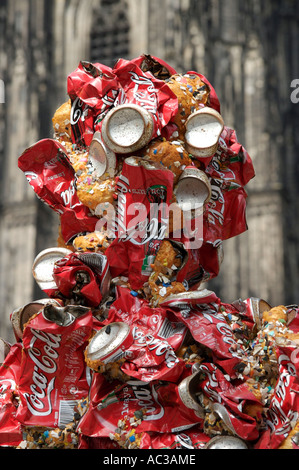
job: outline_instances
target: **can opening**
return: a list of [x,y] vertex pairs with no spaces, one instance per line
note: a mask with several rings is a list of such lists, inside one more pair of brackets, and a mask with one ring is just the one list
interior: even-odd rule
[[46,289],[55,288],[57,287],[55,282],[53,278],[53,271],[55,263],[61,259],[72,253],[70,250],[63,248],[49,248],[51,249],[46,249],[40,252],[36,257],[33,264],[32,271],[34,277],[39,286],[42,290]]
[[136,109],[130,108],[122,108],[117,110],[111,115],[108,126],[108,130],[109,136],[114,143],[123,147],[127,147],[132,145],[138,142],[141,138],[144,132],[145,128],[145,124],[140,113]]
[[190,115],[186,123],[186,128],[185,139],[189,150],[197,156],[208,157],[214,154],[217,148],[219,138],[223,130],[224,123],[220,114],[214,110],[208,108],[204,108]]
[[22,311],[21,316],[21,327],[23,327],[29,320],[32,316],[36,314],[42,309],[44,305],[41,303],[31,303],[27,305],[26,305]]
[[198,180],[194,178],[186,178],[179,181],[176,191],[176,199],[178,204],[182,211],[187,211],[193,209],[197,209],[202,208],[205,203],[208,199],[210,194],[209,189],[206,184],[202,181]]
[[222,125],[213,115],[205,115],[193,116],[193,120],[191,118],[187,126],[186,137],[189,144],[195,147],[202,148],[207,148],[217,143],[220,134],[222,130]]
[[88,346],[87,351],[88,357],[92,360],[101,360],[105,362],[108,362],[114,358],[114,354],[113,353],[117,351],[119,347],[121,347],[128,336],[130,332],[130,327],[125,323],[118,322],[114,322],[107,325],[100,329],[94,336],[91,340]]
[[102,132],[101,130],[102,139],[109,149],[117,153],[128,153],[139,149],[146,145],[152,137],[154,125],[152,115],[146,109],[141,106],[133,104],[124,104],[116,107],[110,111],[105,117],[102,123]]

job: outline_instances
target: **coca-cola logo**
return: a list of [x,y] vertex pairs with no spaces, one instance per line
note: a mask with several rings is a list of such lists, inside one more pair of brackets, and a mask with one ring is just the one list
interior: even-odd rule
[[225,199],[221,187],[221,182],[215,179],[211,179],[211,199],[207,206],[209,206],[208,213],[208,219],[210,223],[214,225],[218,223],[221,227],[224,223]]
[[275,393],[271,401],[271,404],[269,410],[269,419],[267,420],[267,424],[276,435],[282,435],[286,438],[291,429],[291,423],[298,421],[298,412],[291,409],[286,410],[290,396],[293,382],[297,375],[295,366],[294,365],[286,354],[281,354],[278,359],[279,366],[279,378],[275,389]]
[[16,388],[16,383],[14,380],[10,379],[2,379],[4,380],[0,380],[0,396],[6,393],[8,391],[17,389]]
[[163,407],[159,401],[157,392],[154,385],[145,383],[137,380],[133,380],[126,383],[131,386],[134,396],[137,401],[140,408],[144,408],[146,410],[143,419],[147,421],[155,420],[159,420],[163,417],[165,412]]
[[173,349],[167,341],[159,339],[154,336],[150,334],[144,334],[138,327],[134,326],[133,329],[133,337],[136,344],[142,345],[146,345],[149,351],[153,351],[154,354],[159,357],[164,356],[165,365],[169,368],[173,368],[179,361]]
[[68,188],[61,191],[60,195],[62,199],[64,207],[68,207],[72,209],[79,205],[78,200],[76,194],[76,190],[74,182],[72,180]]
[[59,357],[59,351],[61,339],[61,335],[57,334],[46,333],[42,331],[31,329],[32,337],[28,351],[28,355],[34,365],[32,373],[32,382],[29,387],[31,393],[24,393],[28,408],[33,415],[38,416],[47,416],[51,414],[52,410],[51,392],[53,392],[57,369],[57,361]]
[[32,181],[36,180],[38,177],[39,176],[35,173],[31,171],[26,171],[25,174],[26,178],[29,183]]
[[[167,190],[165,186],[161,185],[155,185],[148,188],[146,194],[151,203],[149,217],[147,217],[147,207],[140,203],[132,204],[127,204],[127,195],[130,191],[128,178],[120,174],[117,184],[118,197],[116,219],[114,216],[109,225],[114,236],[117,236],[125,241],[130,241],[134,244],[141,245],[145,244],[156,238],[163,239],[167,228],[167,224],[164,220],[166,209]],[[159,223],[159,213],[164,223]]]
[[95,125],[101,122],[104,118],[110,109],[124,102],[124,98],[122,90],[114,89],[110,89],[102,98],[102,104],[100,112],[97,116],[95,120]]
[[205,374],[207,378],[204,387],[204,391],[211,401],[220,403],[223,401],[222,400],[218,392],[219,388],[219,385],[216,373],[218,371],[217,370],[214,364],[203,364],[200,366],[200,370]]
[[75,125],[77,124],[79,120],[84,121],[87,115],[89,110],[89,106],[85,104],[77,97],[73,102],[71,108],[71,112],[70,119],[71,125]]
[[217,173],[217,177],[225,180],[234,181],[236,180],[236,175],[231,168],[227,165],[225,161],[228,157],[226,155],[223,151],[227,147],[225,142],[221,137],[219,140],[219,147],[214,156],[210,164],[211,169],[212,169],[213,173]]
[[139,104],[150,112],[155,115],[157,111],[157,91],[151,79],[145,76],[141,76],[133,71],[129,73],[132,81],[135,85],[134,90],[134,97],[138,104]]
[[179,361],[172,348],[168,343],[167,341],[158,339],[153,336],[149,334],[146,337],[147,346],[150,351],[154,351],[157,356],[163,356],[164,354],[165,363],[168,368],[171,368],[175,366],[175,364],[179,362]]

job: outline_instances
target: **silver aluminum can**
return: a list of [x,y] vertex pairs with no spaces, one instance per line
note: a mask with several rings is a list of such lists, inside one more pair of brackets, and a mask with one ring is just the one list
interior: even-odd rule
[[212,192],[211,185],[208,176],[202,171],[195,167],[186,167],[181,175],[177,184],[174,190],[174,193],[176,197],[176,201],[178,205],[183,212],[187,212],[194,209],[203,209],[205,205],[210,201]]
[[106,146],[102,140],[101,133],[98,131],[94,133],[89,149],[89,160],[91,164],[94,169],[97,176],[100,177],[106,174],[110,177],[112,177],[115,175],[116,165],[116,156],[114,152],[108,148]]
[[33,276],[41,289],[44,290],[56,289],[57,287],[55,282],[53,278],[53,271],[55,263],[59,260],[67,256],[73,252],[65,248],[52,248],[46,249],[39,253],[36,257],[33,264],[32,269]]
[[178,386],[178,392],[181,400],[186,407],[193,410],[198,417],[204,418],[204,410],[198,402],[196,398],[196,393],[198,390],[197,386],[200,378],[200,372],[197,371],[191,375],[185,378]]
[[21,339],[23,338],[24,326],[29,320],[32,316],[36,314],[43,309],[45,305],[50,304],[60,306],[59,302],[54,299],[44,298],[46,299],[40,299],[29,303],[17,309],[13,310],[10,318],[14,332],[17,338]]
[[248,447],[246,443],[242,440],[236,437],[232,436],[215,436],[205,445],[204,449],[248,449]]
[[57,325],[65,327],[71,325],[76,319],[90,311],[90,308],[77,305],[70,305],[63,307],[59,305],[60,304],[56,305],[49,303],[43,308],[42,314],[44,318],[49,321],[56,323]]
[[9,352],[11,347],[10,343],[1,338],[0,339],[0,366],[5,360],[5,359]]
[[206,289],[202,289],[198,290],[183,292],[177,294],[173,294],[165,298],[160,305],[163,306],[168,306],[180,308],[181,305],[190,304],[190,305],[198,303],[207,303],[214,302],[217,298],[216,294],[212,291]]
[[186,122],[186,130],[185,137],[187,150],[195,157],[208,158],[214,155],[218,147],[218,141],[224,127],[224,122],[220,114],[215,110],[208,107],[204,107],[190,115]]
[[116,153],[124,154],[133,152],[145,146],[152,138],[154,127],[154,122],[151,113],[141,106],[133,104],[124,104],[116,107],[109,111],[102,122],[102,128],[101,132],[103,141],[109,149]]
[[100,329],[93,337],[89,343],[86,350],[86,357],[91,361],[98,361],[105,364],[112,362],[115,362],[125,356],[126,350],[133,344],[133,338],[131,330],[128,324],[120,322],[113,322]]

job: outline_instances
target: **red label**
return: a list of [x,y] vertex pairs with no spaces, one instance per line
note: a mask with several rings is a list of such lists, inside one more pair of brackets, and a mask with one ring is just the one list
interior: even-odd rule
[[66,327],[60,327],[56,323],[46,320],[41,311],[25,329],[23,339],[24,348],[21,365],[21,375],[19,385],[19,390],[21,402],[17,412],[17,417],[22,424],[29,425],[54,427],[68,424],[66,420],[72,421],[72,412],[77,401],[87,396],[89,388],[86,376],[86,367],[84,359],[84,350],[92,329],[93,321],[91,311],[77,319],[70,325]]

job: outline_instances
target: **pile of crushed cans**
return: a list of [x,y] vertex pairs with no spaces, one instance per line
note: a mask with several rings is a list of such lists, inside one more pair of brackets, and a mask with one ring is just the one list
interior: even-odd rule
[[45,296],[11,312],[10,317],[15,339],[14,345],[1,339],[0,445],[23,449],[47,448],[80,449],[260,449],[299,448],[298,358],[299,318],[297,306],[273,306],[258,297],[226,303],[206,287],[208,281],[218,275],[223,256],[222,242],[247,230],[245,185],[255,176],[252,161],[233,130],[224,125],[216,92],[205,76],[194,71],[180,74],[161,59],[145,54],[133,60],[119,59],[113,68],[98,63],[82,62],[67,78],[68,101],[59,107],[53,117],[53,137],[35,143],[20,155],[18,164],[38,197],[59,215],[57,246],[46,248],[33,260],[32,274]]

